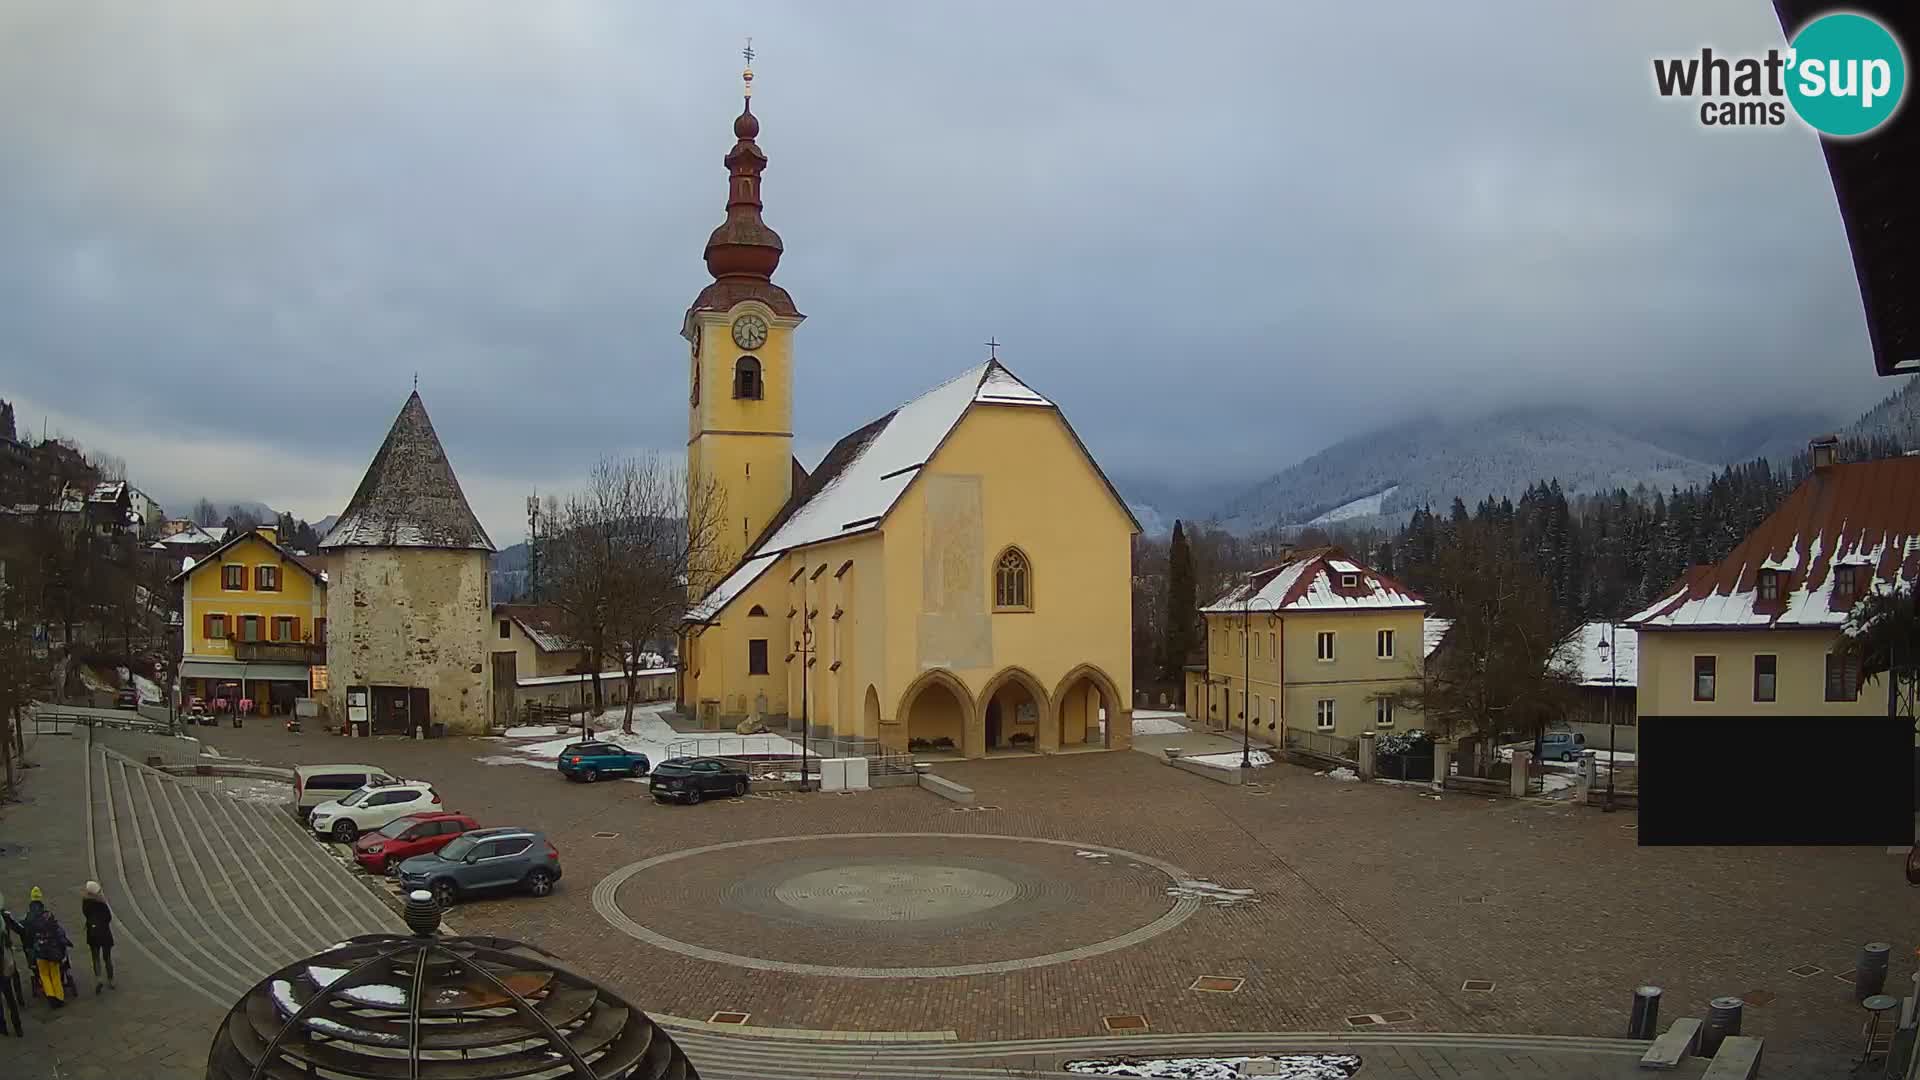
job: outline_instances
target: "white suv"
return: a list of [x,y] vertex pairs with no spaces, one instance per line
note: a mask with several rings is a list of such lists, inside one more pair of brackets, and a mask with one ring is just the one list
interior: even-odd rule
[[362,832],[379,829],[397,818],[417,813],[443,810],[441,799],[428,782],[402,781],[362,787],[339,799],[321,803],[311,812],[310,825],[318,836],[327,837],[338,843],[350,843]]

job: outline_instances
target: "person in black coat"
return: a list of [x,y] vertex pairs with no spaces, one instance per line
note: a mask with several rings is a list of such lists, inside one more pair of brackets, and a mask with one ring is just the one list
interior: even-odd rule
[[114,942],[111,926],[113,912],[104,897],[102,888],[97,881],[87,881],[81,905],[97,995],[102,991],[102,976],[104,970],[104,986],[115,987],[114,968],[112,954]]
[[23,953],[25,948],[24,929],[9,911],[5,910],[4,897],[0,897],[0,1015],[0,1035],[7,1032],[7,1018],[11,1019],[12,1033],[17,1037],[25,1037],[20,1012],[22,1006],[21,989],[17,971],[18,965],[12,955],[15,939],[19,939]]

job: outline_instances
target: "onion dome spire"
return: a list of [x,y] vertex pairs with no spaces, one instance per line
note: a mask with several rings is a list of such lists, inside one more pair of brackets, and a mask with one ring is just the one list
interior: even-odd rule
[[730,174],[726,221],[712,232],[704,252],[707,267],[716,280],[728,278],[770,279],[784,250],[779,235],[762,221],[761,176],[768,159],[755,142],[760,123],[751,111],[753,51],[750,38],[742,54],[748,63],[743,72],[743,111],[734,121],[735,144],[724,160]]

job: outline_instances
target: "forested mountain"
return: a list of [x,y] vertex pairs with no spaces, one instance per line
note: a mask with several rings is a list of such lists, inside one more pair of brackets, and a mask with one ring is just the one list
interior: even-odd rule
[[1454,498],[1478,499],[1488,494],[1514,499],[1540,478],[1557,478],[1567,494],[1628,490],[1662,491],[1708,481],[1719,463],[1695,460],[1624,432],[1621,428],[1578,409],[1512,410],[1469,422],[1411,421],[1343,441],[1253,487],[1218,511],[1219,522],[1234,533],[1304,524],[1360,500],[1385,493],[1377,508],[1364,504],[1345,516],[1355,524],[1387,525],[1402,522],[1419,506],[1449,505]]
[[1897,390],[1865,414],[1847,430],[1847,434],[1860,438],[1886,437],[1909,447],[1920,447],[1920,388],[1920,381],[1908,377]]

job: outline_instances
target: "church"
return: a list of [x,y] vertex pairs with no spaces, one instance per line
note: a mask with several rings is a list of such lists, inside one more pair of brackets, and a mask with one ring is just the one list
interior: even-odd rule
[[793,381],[808,368],[795,340],[805,316],[772,277],[784,252],[780,238],[762,219],[761,177],[769,161],[758,145],[749,69],[745,107],[734,123],[725,221],[709,236],[704,259],[712,279],[687,310],[681,331],[690,348],[689,492],[718,491],[731,571],[690,583],[694,599],[682,626],[678,706],[708,727],[731,726],[752,715],[789,722],[868,750],[969,756],[1131,745],[1131,543],[1140,526],[1055,404],[992,356],[841,438],[810,473],[793,456]]

